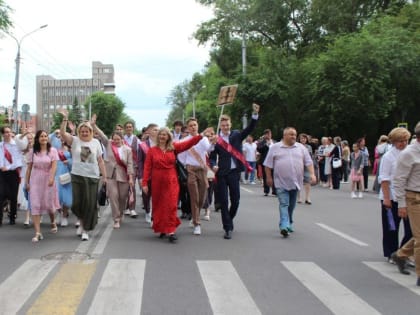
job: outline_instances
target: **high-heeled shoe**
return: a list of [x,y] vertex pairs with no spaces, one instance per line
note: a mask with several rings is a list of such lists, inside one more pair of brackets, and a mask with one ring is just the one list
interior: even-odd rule
[[36,233],[34,237],[32,238],[32,242],[35,243],[36,243],[43,239],[43,235],[40,233]]
[[51,228],[50,232],[54,234],[58,232],[58,228],[56,222],[52,222],[51,224]]

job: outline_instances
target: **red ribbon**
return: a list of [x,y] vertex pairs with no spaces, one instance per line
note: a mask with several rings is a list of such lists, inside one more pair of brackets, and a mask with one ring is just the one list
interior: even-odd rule
[[248,171],[249,172],[251,172],[253,169],[245,159],[245,157],[229,143],[226,142],[223,138],[219,136],[217,140],[217,145],[218,143],[221,147],[244,165]]
[[7,149],[6,146],[3,146],[4,150],[4,155],[7,160],[11,165],[13,162],[11,154]]

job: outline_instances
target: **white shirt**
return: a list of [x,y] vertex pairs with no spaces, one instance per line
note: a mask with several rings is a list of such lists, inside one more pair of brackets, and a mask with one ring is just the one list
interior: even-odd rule
[[[211,147],[211,145],[207,137],[203,137],[197,144],[193,146],[194,149],[198,154],[201,158],[204,164],[206,164],[206,156],[209,151]],[[178,154],[178,160],[184,164],[185,165],[198,166],[202,166],[200,162],[199,162],[189,150],[188,150]],[[181,139],[181,142],[189,139],[193,137],[190,135],[186,137]]]
[[[23,160],[22,156],[21,151],[15,141],[13,139],[9,142],[0,142],[0,168],[4,167],[8,170],[14,170],[23,166]],[[6,159],[5,154],[4,147],[9,151],[12,158],[12,163],[11,163]]]
[[100,173],[99,172],[98,157],[102,155],[102,148],[100,142],[95,138],[88,142],[81,141],[78,137],[73,137],[73,141],[72,143],[71,150],[73,162],[71,174],[87,177],[94,178],[99,178]]
[[255,162],[256,160],[257,147],[256,143],[249,143],[247,142],[243,144],[243,150],[246,161],[251,162]]
[[[401,151],[394,147],[391,147],[383,156],[381,160],[380,165],[378,179],[379,185],[383,181],[390,181],[390,200],[396,201],[394,196],[395,196],[393,181],[394,175],[395,177],[396,164],[398,157]],[[384,200],[384,195],[381,187],[379,195],[380,200]]]

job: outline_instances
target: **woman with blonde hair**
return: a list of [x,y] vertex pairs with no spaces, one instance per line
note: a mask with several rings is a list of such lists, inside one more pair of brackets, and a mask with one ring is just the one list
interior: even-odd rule
[[[169,241],[172,243],[177,240],[176,229],[181,223],[177,213],[177,207],[179,192],[179,186],[176,168],[176,155],[181,152],[186,151],[202,139],[202,135],[198,135],[184,141],[173,142],[172,134],[168,128],[164,127],[159,130],[157,137],[157,145],[149,149],[145,162],[142,184],[142,188],[145,193],[149,193],[149,183],[151,180],[152,210],[153,208],[153,229],[155,233],[160,233],[160,239],[169,234]],[[207,129],[203,132],[207,133]]]
[[[388,136],[392,146],[383,156],[380,163],[378,181],[380,184],[380,192],[382,223],[382,228],[383,236],[382,240],[384,257],[386,257],[390,263],[394,263],[391,257],[392,253],[398,250],[399,246],[403,246],[412,236],[410,225],[408,218],[401,219],[398,215],[398,202],[396,201],[393,182],[393,179],[396,174],[396,167],[398,156],[406,147],[410,138],[410,132],[404,128],[399,127],[392,129]],[[404,237],[399,245],[399,227],[402,219],[403,220],[404,228]]]
[[102,148],[100,142],[93,137],[93,129],[89,122],[84,122],[79,125],[77,129],[77,136],[73,136],[66,132],[66,128],[68,120],[68,111],[62,108],[59,112],[62,114],[63,118],[60,128],[60,133],[62,138],[67,144],[71,146],[71,151],[73,162],[71,173],[72,189],[73,198],[72,211],[80,221],[80,225],[77,230],[77,234],[84,241],[89,239],[88,231],[93,230],[97,223],[98,214],[97,203],[98,181],[102,173],[104,183],[106,183],[106,172],[104,162],[102,156]]

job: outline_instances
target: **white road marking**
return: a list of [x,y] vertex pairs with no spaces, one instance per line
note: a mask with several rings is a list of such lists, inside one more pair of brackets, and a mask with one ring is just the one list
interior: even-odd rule
[[420,296],[420,288],[416,284],[417,277],[416,277],[414,271],[412,276],[408,275],[404,275],[399,272],[397,267],[388,263],[384,262],[364,262],[367,266],[381,274],[383,276],[390,279],[399,284],[407,288],[416,294]]
[[252,194],[255,192],[251,190],[243,187],[244,186],[240,186],[240,190],[241,189],[249,193],[253,193]]
[[333,228],[325,224],[321,223],[315,223],[322,228],[339,236],[357,245],[364,247],[369,246],[368,244],[361,241],[351,236]]
[[123,259],[111,259],[108,263],[89,310],[88,315],[95,315],[93,314],[104,315],[108,314],[117,315],[128,315],[133,314],[137,315],[141,313],[142,297],[144,281],[144,277],[146,262],[145,260]]
[[253,315],[257,315],[261,313],[230,261],[196,261],[206,290],[212,310],[214,315],[242,315],[246,314]]
[[57,265],[58,261],[51,260],[47,261],[43,261],[36,259],[29,259],[11,274],[0,286],[0,314],[5,315],[16,314],[23,305],[29,298],[56,265]]
[[[100,239],[96,245],[92,253],[92,254],[94,257],[98,256],[102,254],[110,238],[113,231],[113,223],[110,219],[109,223],[106,228]],[[106,219],[109,220],[111,216],[107,216]]]
[[[93,252],[98,255],[102,254],[103,251],[107,243],[112,232],[112,228],[111,231],[107,231],[112,225],[110,204],[103,210],[101,218],[97,218],[105,224],[108,225],[106,229],[99,240]],[[94,230],[89,232],[89,237],[90,237],[88,241],[82,241],[76,249],[76,252],[85,253],[89,253],[89,248],[92,244],[91,242],[95,240],[98,236],[101,231],[99,224]]]
[[313,262],[299,262],[289,261],[287,262],[282,262],[283,265],[329,309],[335,314],[344,315],[352,315],[356,314],[361,315],[377,315],[381,314],[354,293],[332,277]]

